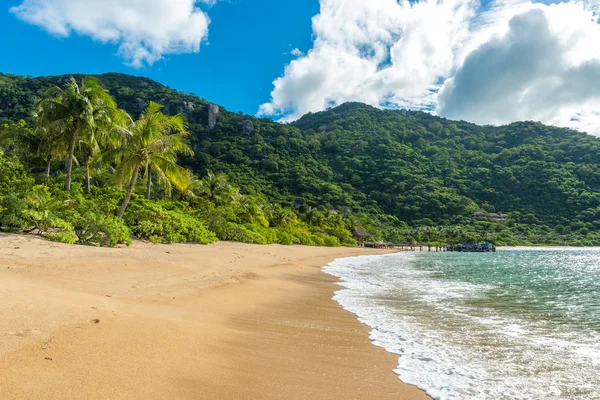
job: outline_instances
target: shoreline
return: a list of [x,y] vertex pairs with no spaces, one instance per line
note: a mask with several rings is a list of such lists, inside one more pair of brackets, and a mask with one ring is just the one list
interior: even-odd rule
[[139,399],[282,399],[428,399],[424,392],[400,381],[393,371],[397,365],[397,356],[373,345],[368,338],[369,329],[333,300],[336,279],[322,271],[322,267],[337,258],[388,252],[359,249],[243,245],[235,243],[220,243],[208,246],[182,245],[151,245],[138,242],[128,249],[102,249],[51,243],[27,236],[0,235],[0,347],[0,399],[110,398]]
[[600,249],[600,246],[553,246],[542,245],[538,246],[502,246],[496,248],[499,250],[581,250]]

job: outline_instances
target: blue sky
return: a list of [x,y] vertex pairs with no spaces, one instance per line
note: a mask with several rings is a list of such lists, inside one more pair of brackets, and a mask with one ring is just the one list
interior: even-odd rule
[[115,44],[103,44],[88,37],[72,34],[67,38],[57,38],[38,27],[19,20],[14,14],[9,12],[9,7],[21,4],[19,0],[3,1],[0,13],[0,25],[3,39],[0,43],[0,72],[35,76],[74,73],[90,73],[118,72],[145,76],[178,90],[193,93],[222,105],[232,111],[243,111],[250,114],[256,113],[259,104],[268,101],[273,80],[282,74],[284,65],[294,57],[289,53],[296,47],[306,51],[311,45],[311,18],[319,12],[318,0],[306,0],[286,2],[275,0],[234,0],[218,2],[212,6],[203,8],[211,18],[207,43],[202,44],[200,53],[166,55],[165,59],[138,69],[127,66],[117,54],[119,47]]
[[146,76],[178,90],[193,93],[233,110],[287,121],[349,101],[360,101],[377,107],[425,110],[448,118],[495,125],[529,119],[577,129],[600,136],[600,1],[592,0],[294,0],[5,0],[0,11],[0,30],[4,39],[0,44],[0,71],[34,76],[78,73],[120,72]]

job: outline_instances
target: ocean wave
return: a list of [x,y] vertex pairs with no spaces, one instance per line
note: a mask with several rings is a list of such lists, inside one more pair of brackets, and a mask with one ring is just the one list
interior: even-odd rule
[[445,400],[462,399],[558,399],[563,398],[600,399],[600,374],[597,369],[600,352],[599,338],[589,331],[577,332],[551,325],[552,321],[526,319],[509,310],[514,304],[503,305],[504,289],[492,279],[488,282],[470,282],[447,278],[443,272],[453,266],[442,263],[455,261],[439,255],[422,255],[415,252],[381,256],[367,256],[337,260],[325,267],[323,271],[340,279],[341,290],[336,292],[334,299],[371,329],[370,338],[374,344],[400,356],[395,372],[404,382],[418,386],[435,399]]

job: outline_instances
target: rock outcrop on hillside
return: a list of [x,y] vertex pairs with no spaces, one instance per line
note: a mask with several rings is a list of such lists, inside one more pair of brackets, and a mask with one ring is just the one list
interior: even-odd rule
[[218,117],[219,111],[219,106],[213,103],[208,104],[208,128],[210,129],[214,129],[216,125]]
[[245,121],[242,121],[242,132],[249,135],[253,133],[255,129],[253,124],[252,121],[248,120],[243,120]]

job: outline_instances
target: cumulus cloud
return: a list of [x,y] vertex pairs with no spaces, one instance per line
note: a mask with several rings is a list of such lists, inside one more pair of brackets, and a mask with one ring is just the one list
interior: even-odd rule
[[[292,61],[285,69],[284,76],[275,81],[271,102],[261,105],[260,114],[269,115],[281,115],[291,118],[296,118],[309,111],[318,111],[328,106],[351,100],[357,100],[376,105],[384,102],[409,107],[430,107],[434,100],[432,96],[427,95],[433,89],[438,78],[452,69],[454,58],[453,50],[466,38],[468,31],[468,21],[472,16],[476,1],[459,0],[410,2],[391,0],[321,0],[321,13],[313,18],[314,47],[305,56]],[[401,94],[395,88],[403,88]]]
[[59,37],[67,37],[73,33],[89,37],[104,43],[111,42],[119,45],[119,53],[132,67],[140,67],[146,64],[151,64],[168,54],[198,52],[202,41],[207,37],[210,18],[197,6],[201,3],[211,5],[215,0],[85,0],[23,0],[21,4],[9,10],[23,21],[36,25]]
[[304,54],[300,49],[296,48],[295,48],[291,51],[291,55],[295,56],[296,57],[300,57],[304,55]]
[[590,23],[585,13],[571,15],[570,21],[575,22],[579,19],[580,24],[561,25],[567,11],[564,7],[555,8],[535,8],[510,20],[509,31],[504,35],[495,37],[470,54],[455,75],[446,82],[439,94],[439,111],[441,115],[482,123],[500,124],[520,120],[537,120],[565,126],[585,125],[587,130],[591,127],[589,119],[598,116],[591,110],[600,108],[600,58],[597,53],[597,45],[600,41],[600,31],[583,32],[582,26]]
[[600,135],[599,107],[600,81],[600,26],[598,20],[600,0],[580,0],[556,4],[539,4],[517,0],[496,0],[482,6],[479,1],[461,0],[422,0],[415,2],[404,0],[321,0],[321,13],[313,18],[314,46],[306,55],[291,61],[280,78],[275,80],[271,100],[260,107],[259,114],[290,119],[348,101],[360,101],[380,107],[422,109],[453,118],[495,124],[530,119],[576,128]]

